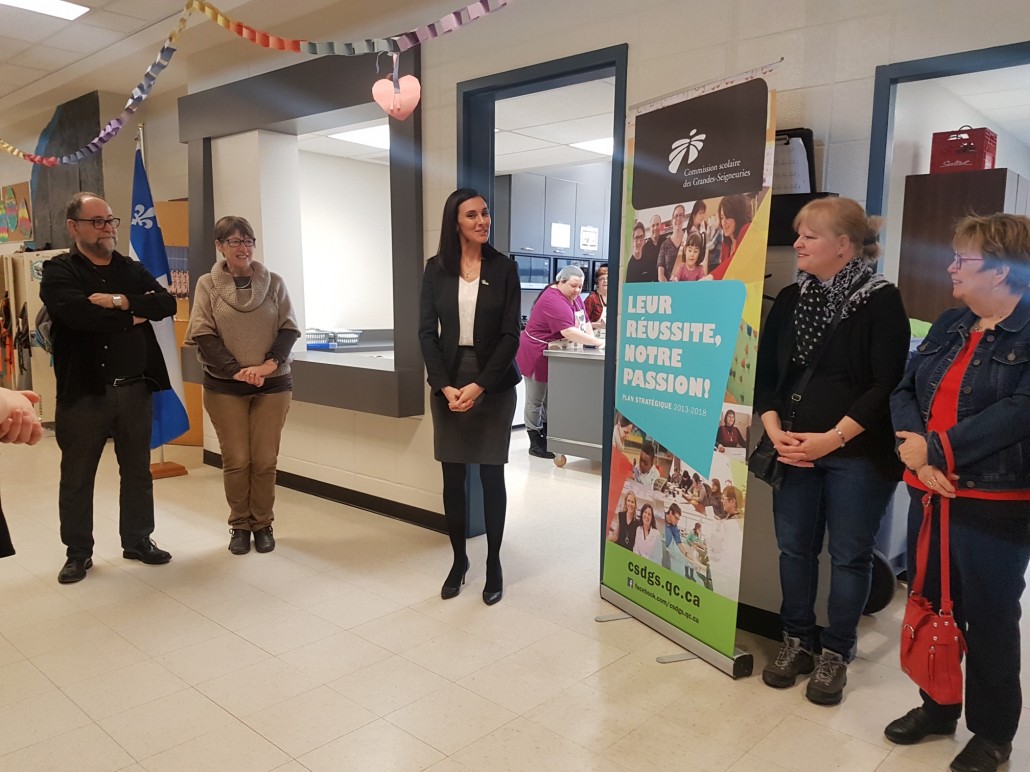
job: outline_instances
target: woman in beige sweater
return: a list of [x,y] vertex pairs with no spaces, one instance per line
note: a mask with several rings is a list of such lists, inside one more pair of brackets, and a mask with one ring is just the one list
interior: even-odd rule
[[292,396],[290,352],[300,333],[284,280],[254,260],[255,231],[246,219],[227,215],[214,225],[215,245],[220,255],[210,274],[200,277],[195,292],[186,342],[197,347],[198,358],[204,370],[204,404],[216,431],[221,451],[225,492],[230,510],[230,552],[237,555],[249,552],[252,532],[257,552],[271,552],[275,546],[272,528],[277,459],[281,435]]

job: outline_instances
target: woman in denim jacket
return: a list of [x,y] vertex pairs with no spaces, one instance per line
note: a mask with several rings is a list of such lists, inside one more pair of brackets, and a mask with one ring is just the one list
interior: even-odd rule
[[[958,224],[953,244],[956,252],[948,269],[955,297],[966,305],[941,314],[910,362],[905,377],[891,398],[891,410],[910,494],[908,569],[913,576],[915,541],[923,518],[921,499],[928,492],[951,498],[950,547],[954,611],[968,646],[966,665],[966,722],[974,736],[950,766],[954,772],[992,771],[1009,758],[1021,711],[1019,602],[1030,557],[1030,238],[1030,218],[1005,214],[981,217],[967,217]],[[962,705],[940,705],[921,692],[923,705],[886,726],[885,735],[896,744],[912,744],[930,735],[953,735]],[[939,543],[934,532],[925,595],[939,604]],[[954,453],[955,473],[948,475],[940,435],[946,432]]]

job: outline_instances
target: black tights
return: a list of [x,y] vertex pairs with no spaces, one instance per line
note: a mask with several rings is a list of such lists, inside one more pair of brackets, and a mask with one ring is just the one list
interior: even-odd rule
[[[484,516],[488,547],[487,562],[486,591],[492,592],[502,589],[500,554],[506,511],[506,493],[503,465],[483,465],[479,466],[484,502]],[[466,540],[467,501],[465,492],[466,464],[442,462],[443,474],[443,497],[446,522],[454,556],[454,563],[445,583],[449,586],[456,586],[464,573],[467,559]]]

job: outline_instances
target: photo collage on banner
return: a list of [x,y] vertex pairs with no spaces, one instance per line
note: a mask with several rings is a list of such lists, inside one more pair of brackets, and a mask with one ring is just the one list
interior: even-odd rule
[[617,351],[615,414],[602,584],[727,657],[733,656],[747,492],[746,454],[752,425],[754,370],[765,272],[775,123],[774,98],[763,73],[755,72],[630,110],[627,127],[626,184]]

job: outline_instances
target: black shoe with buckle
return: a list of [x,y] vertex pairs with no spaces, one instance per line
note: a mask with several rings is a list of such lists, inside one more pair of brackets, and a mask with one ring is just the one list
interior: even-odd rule
[[59,573],[58,578],[59,583],[66,584],[76,583],[84,579],[88,570],[92,567],[93,563],[91,558],[80,560],[69,557]]
[[251,546],[251,533],[249,530],[237,529],[230,529],[231,538],[228,549],[232,554],[239,555],[247,554],[250,550]]
[[932,717],[925,707],[921,706],[910,711],[903,716],[891,722],[885,727],[884,732],[887,739],[896,744],[907,745],[918,743],[930,735],[953,735],[957,727],[957,719],[945,720]]
[[974,735],[964,749],[955,757],[950,766],[951,772],[994,772],[1009,759],[1012,749],[1012,743],[997,744],[979,735]]
[[272,526],[268,526],[253,531],[254,544],[257,552],[262,553],[267,553],[275,550],[275,543]]
[[144,538],[139,541],[130,547],[123,548],[123,558],[138,560],[149,565],[159,565],[168,563],[172,557],[170,553],[157,547],[156,543],[151,538]]

